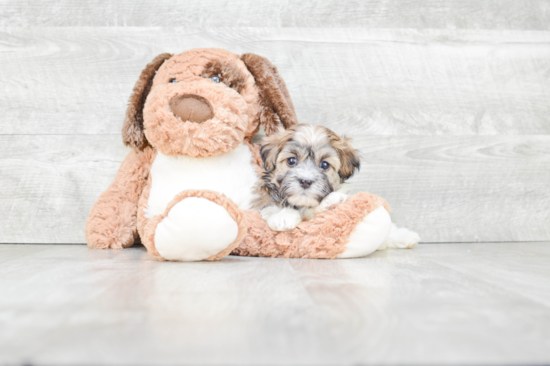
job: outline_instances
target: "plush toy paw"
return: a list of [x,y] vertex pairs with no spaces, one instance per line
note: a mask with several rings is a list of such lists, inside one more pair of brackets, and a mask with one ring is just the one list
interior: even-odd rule
[[416,246],[419,242],[421,238],[417,233],[405,228],[398,228],[393,222],[388,238],[378,250],[382,250],[390,248],[405,249],[410,249]]
[[116,235],[116,240],[112,246],[111,244],[111,248],[118,249],[126,248],[131,247],[134,243],[134,234],[132,229],[128,227],[124,227],[119,230],[117,237]]
[[267,218],[267,222],[270,228],[275,231],[289,231],[295,228],[299,225],[302,220],[302,218],[300,214],[297,210],[289,208],[285,208]]
[[391,219],[389,214],[384,207],[380,206],[366,216],[364,218],[356,227],[349,237],[349,241],[346,245],[346,251],[339,255],[338,258],[349,258],[362,257],[370,254],[377,250],[387,239],[391,228]]
[[319,212],[323,212],[333,207],[346,201],[348,197],[349,196],[341,192],[336,191],[331,193],[324,198],[321,202],[319,206]]
[[208,199],[199,197],[187,197],[174,205],[156,227],[154,238],[156,250],[164,259],[182,261],[197,261],[211,258],[223,252],[229,254],[228,247],[238,245],[237,239],[239,232],[239,224],[224,207]]

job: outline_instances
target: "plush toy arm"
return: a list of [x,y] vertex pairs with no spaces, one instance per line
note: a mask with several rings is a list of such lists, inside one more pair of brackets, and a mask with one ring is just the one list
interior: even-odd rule
[[247,210],[248,232],[242,242],[232,253],[236,255],[270,257],[335,258],[345,258],[365,256],[375,251],[387,238],[391,225],[391,220],[388,213],[389,207],[381,197],[364,192],[360,192],[351,196],[343,203],[316,216],[310,220],[304,221],[293,230],[279,232],[271,230],[265,220],[263,220],[258,211]]
[[147,180],[154,153],[151,148],[147,147],[143,151],[131,150],[122,163],[113,182],[100,196],[91,209],[85,228],[87,244],[92,248],[103,249],[112,248],[119,249],[131,246],[138,235],[136,219],[138,202]]

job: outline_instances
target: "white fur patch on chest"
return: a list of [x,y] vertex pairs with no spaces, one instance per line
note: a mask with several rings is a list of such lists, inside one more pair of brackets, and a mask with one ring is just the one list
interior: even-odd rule
[[235,149],[228,153],[217,156],[201,158],[196,158],[184,156],[168,156],[158,153],[151,167],[152,185],[148,202],[147,216],[163,214],[169,202],[178,194],[185,190],[197,189],[214,191],[224,194],[234,202],[242,209],[249,209],[254,196],[251,190],[258,179],[252,165],[252,155],[250,150],[246,145],[242,144]]

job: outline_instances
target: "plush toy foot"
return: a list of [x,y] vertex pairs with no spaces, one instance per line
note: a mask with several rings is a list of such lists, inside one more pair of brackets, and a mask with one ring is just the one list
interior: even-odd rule
[[[214,192],[204,191],[185,191],[176,197],[168,206],[164,215],[155,216],[147,230],[154,230],[154,236],[150,235],[154,242],[154,246],[161,259],[177,261],[194,261],[219,259],[229,254],[240,242],[246,233],[246,226],[245,219],[240,210],[232,201]],[[148,249],[152,246],[149,242]]]
[[363,219],[356,227],[349,237],[349,241],[346,245],[346,250],[337,257],[340,258],[349,258],[362,257],[370,254],[377,250],[385,241],[388,237],[392,225],[390,216],[386,209],[382,206],[380,206],[363,218]]

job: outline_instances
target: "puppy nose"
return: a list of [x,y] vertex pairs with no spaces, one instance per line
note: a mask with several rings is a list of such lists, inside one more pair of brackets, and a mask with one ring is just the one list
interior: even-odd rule
[[314,181],[309,180],[299,179],[299,182],[302,188],[306,189],[310,187],[313,182]]
[[183,96],[178,96],[170,100],[169,105],[174,115],[181,118],[182,121],[187,121],[201,123],[210,119],[213,118],[213,109],[209,102],[203,97],[196,95],[181,95]]

